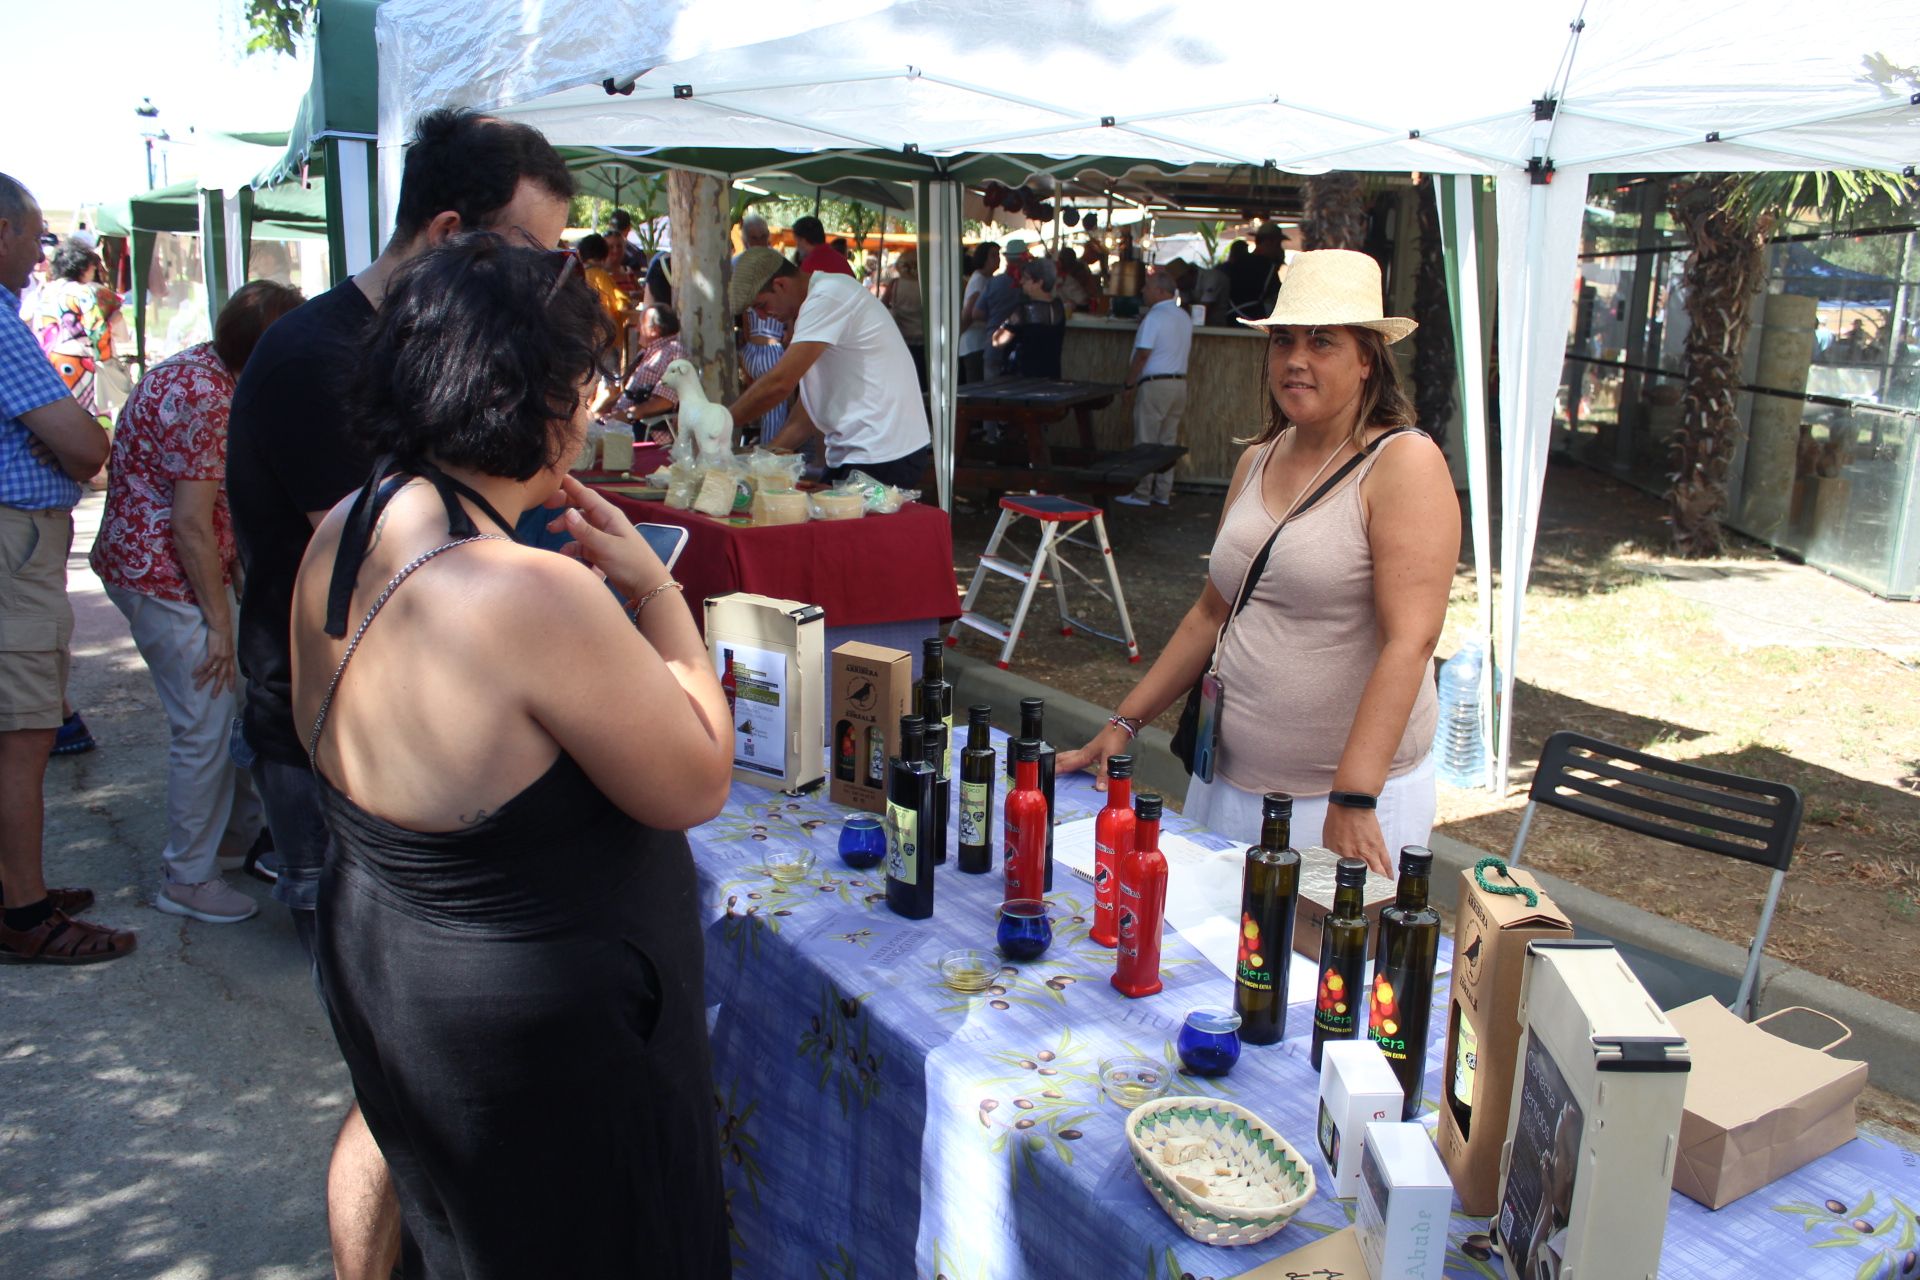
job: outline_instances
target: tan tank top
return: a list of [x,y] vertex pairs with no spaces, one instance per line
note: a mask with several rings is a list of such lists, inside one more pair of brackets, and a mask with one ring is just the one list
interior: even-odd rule
[[[1279,790],[1302,797],[1328,793],[1363,691],[1381,652],[1382,639],[1374,602],[1372,554],[1360,499],[1360,484],[1380,456],[1376,452],[1314,508],[1294,518],[1282,532],[1244,611],[1228,626],[1217,664],[1225,695],[1216,775],[1252,793]],[[1262,496],[1262,476],[1274,444],[1263,445],[1243,489],[1232,501],[1212,549],[1209,572],[1214,586],[1230,604],[1236,597],[1247,570],[1278,521]],[[1438,720],[1435,688],[1430,670],[1424,674],[1387,776],[1396,778],[1418,767],[1429,750]]]

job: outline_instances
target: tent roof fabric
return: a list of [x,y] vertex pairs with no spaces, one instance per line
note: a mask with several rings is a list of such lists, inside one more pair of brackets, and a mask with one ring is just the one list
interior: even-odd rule
[[296,179],[318,140],[334,133],[373,139],[378,126],[377,71],[374,39],[375,13],[381,0],[323,0],[316,13],[312,80],[298,111],[283,154],[253,180],[256,186],[273,186]]

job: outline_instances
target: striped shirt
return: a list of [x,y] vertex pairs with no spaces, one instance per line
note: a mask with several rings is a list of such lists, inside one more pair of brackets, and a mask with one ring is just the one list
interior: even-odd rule
[[35,438],[20,420],[22,415],[71,395],[26,323],[19,317],[20,299],[11,291],[0,285],[0,505],[28,510],[71,509],[79,502],[83,487],[60,469],[58,464],[35,457],[29,450]]

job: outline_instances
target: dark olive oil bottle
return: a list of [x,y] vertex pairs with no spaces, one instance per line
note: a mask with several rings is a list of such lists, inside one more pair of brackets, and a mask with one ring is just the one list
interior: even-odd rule
[[1419,1115],[1430,1026],[1432,995],[1440,931],[1440,916],[1428,903],[1433,854],[1422,846],[1408,846],[1401,851],[1396,901],[1381,912],[1372,986],[1369,990],[1368,1034],[1382,1050],[1404,1090],[1403,1121]]
[[1272,1044],[1284,1039],[1288,984],[1299,882],[1300,856],[1289,843],[1293,798],[1274,791],[1263,797],[1261,843],[1247,850],[1243,870],[1243,895],[1234,989],[1234,1008],[1241,1016],[1240,1038],[1250,1044]]

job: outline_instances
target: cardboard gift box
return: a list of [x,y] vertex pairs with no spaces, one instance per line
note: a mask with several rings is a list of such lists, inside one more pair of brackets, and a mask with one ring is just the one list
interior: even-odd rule
[[1514,1081],[1520,1027],[1518,1015],[1528,944],[1537,940],[1572,937],[1572,924],[1526,871],[1489,867],[1487,883],[1524,890],[1519,894],[1497,894],[1483,888],[1475,870],[1463,871],[1455,934],[1436,1145],[1454,1182],[1464,1213],[1491,1217],[1497,1205],[1500,1157]]
[[909,712],[913,679],[911,653],[861,642],[846,642],[833,649],[831,671],[833,711],[828,730],[831,770],[830,799],[837,804],[878,814],[885,812],[888,761],[899,753],[900,719]]
[[[1296,897],[1293,951],[1312,961],[1319,962],[1325,922],[1331,916],[1336,890],[1336,872],[1339,855],[1323,847],[1311,846],[1300,851],[1299,889]],[[1376,936],[1382,909],[1395,898],[1396,886],[1394,879],[1369,873],[1364,888],[1364,911],[1372,936]]]
[[824,774],[823,748],[825,713],[821,676],[824,664],[825,613],[819,606],[742,592],[707,598],[705,633],[713,666],[727,696],[734,727],[734,779],[777,790],[798,791],[819,784]]
[[1415,1121],[1370,1123],[1365,1129],[1361,1193],[1355,1210],[1363,1258],[1372,1280],[1442,1280],[1446,1259],[1453,1188],[1424,1126]]
[[1844,1034],[1820,1050],[1800,1045],[1767,1032],[1761,1024],[1792,1010],[1784,1009],[1748,1024],[1709,996],[1668,1012],[1669,1021],[1688,1039],[1692,1059],[1673,1181],[1674,1189],[1714,1210],[1775,1181],[1852,1139],[1856,1133],[1856,1104],[1867,1078],[1867,1063],[1829,1056],[1852,1035],[1843,1023],[1812,1010],[1796,1009],[1833,1022]]

